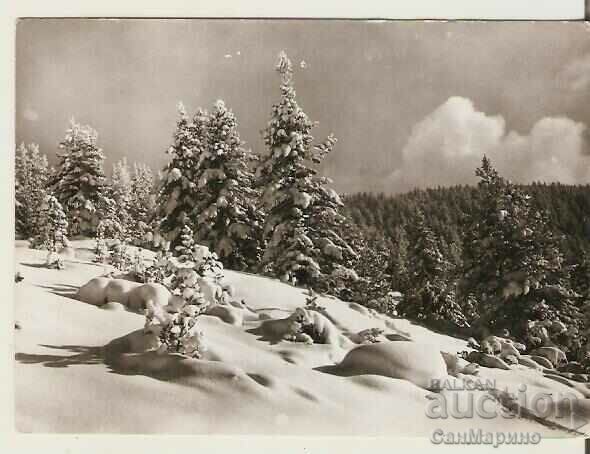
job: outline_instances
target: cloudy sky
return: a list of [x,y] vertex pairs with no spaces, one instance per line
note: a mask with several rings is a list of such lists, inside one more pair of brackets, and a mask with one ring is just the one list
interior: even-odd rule
[[17,23],[16,95],[16,141],[37,142],[52,161],[71,116],[96,128],[109,166],[121,157],[149,163],[154,169],[161,167],[175,127],[177,102],[182,101],[189,111],[210,106],[218,99],[224,99],[238,116],[241,136],[255,152],[264,152],[260,131],[268,120],[271,105],[279,98],[278,77],[273,69],[278,51],[285,49],[296,65],[295,81],[300,105],[319,125],[314,134],[319,140],[332,131],[339,139],[336,149],[322,166],[323,173],[333,178],[335,189],[346,192],[365,191],[403,192],[411,188],[476,182],[473,172],[485,152],[502,172],[515,181],[560,181],[566,183],[590,183],[590,151],[586,142],[590,120],[590,28],[581,23],[483,23],[324,21],[150,20],[48,20],[32,19]]

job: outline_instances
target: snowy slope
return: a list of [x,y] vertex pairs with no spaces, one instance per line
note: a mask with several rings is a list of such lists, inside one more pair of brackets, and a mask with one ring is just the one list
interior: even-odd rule
[[[192,360],[173,355],[160,356],[141,351],[142,316],[120,310],[106,310],[72,299],[79,286],[104,272],[103,267],[90,263],[91,242],[75,242],[77,256],[66,261],[66,270],[49,270],[43,267],[45,253],[28,249],[25,243],[16,243],[16,265],[25,279],[15,287],[15,316],[21,327],[15,333],[16,424],[19,431],[30,432],[190,433],[247,434],[429,435],[437,428],[456,431],[478,428],[489,431],[511,430],[534,431],[553,436],[568,435],[527,419],[431,419],[425,415],[431,393],[407,380],[357,373],[346,376],[334,372],[334,367],[355,344],[342,348],[335,345],[311,345],[267,340],[259,334],[260,320],[250,320],[239,326],[229,325],[214,317],[202,315],[200,322],[209,348],[204,360]],[[342,333],[354,333],[366,328],[381,327],[390,335],[409,335],[418,346],[415,362],[441,351],[454,352],[465,349],[465,341],[434,333],[405,321],[371,316],[357,306],[332,298],[321,298],[319,302]],[[251,310],[262,318],[283,318],[305,303],[305,291],[265,277],[225,271],[226,281],[236,287],[236,299],[244,299]],[[561,385],[519,372],[488,370],[510,385],[523,381],[545,389],[559,390]]]

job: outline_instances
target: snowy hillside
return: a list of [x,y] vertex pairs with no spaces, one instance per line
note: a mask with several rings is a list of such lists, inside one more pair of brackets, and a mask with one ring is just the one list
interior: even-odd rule
[[[327,345],[296,343],[271,337],[265,327],[269,320],[286,318],[305,303],[305,291],[268,278],[225,270],[226,281],[235,287],[235,301],[244,300],[247,308],[242,310],[243,323],[229,324],[212,315],[199,316],[199,324],[206,337],[207,351],[202,359],[190,359],[179,355],[148,352],[142,340],[144,317],[111,304],[101,308],[73,299],[79,287],[92,278],[104,274],[104,267],[91,262],[91,241],[74,241],[75,257],[66,257],[64,270],[47,269],[44,265],[46,252],[28,249],[26,242],[16,242],[16,267],[25,279],[15,285],[15,369],[17,430],[25,432],[58,432],[272,434],[314,434],[430,436],[434,429],[538,432],[550,436],[568,436],[568,431],[558,429],[553,422],[536,422],[533,417],[511,418],[435,419],[426,415],[433,393],[422,386],[431,379],[469,380],[468,376],[455,371],[443,361],[440,352],[453,353],[468,349],[464,341],[435,333],[401,319],[392,319],[331,297],[319,299],[342,342]],[[494,379],[498,388],[514,390],[524,382],[530,389],[556,396],[569,391],[580,398],[575,411],[582,416],[590,414],[581,391],[546,377],[540,371],[514,365],[508,370],[480,367],[479,378]],[[370,328],[384,329],[382,342],[359,347],[353,342],[355,333]],[[445,389],[441,394],[456,394],[464,404],[470,394]],[[350,350],[369,348],[339,364]]]

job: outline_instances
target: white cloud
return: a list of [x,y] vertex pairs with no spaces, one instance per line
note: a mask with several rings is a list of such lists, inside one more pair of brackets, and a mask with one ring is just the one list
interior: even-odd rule
[[39,117],[38,113],[34,110],[28,107],[24,109],[23,114],[23,118],[29,121],[36,121]]
[[500,116],[491,116],[476,110],[471,100],[459,97],[452,97],[415,125],[402,153],[403,161],[400,166],[386,181],[386,189],[395,192],[407,190],[416,187],[427,187],[474,183],[476,179],[474,172],[484,154],[488,155],[501,173],[514,181],[526,183],[534,181],[560,181],[564,183],[590,182],[590,157],[583,154],[585,125],[564,117],[543,118],[536,123],[528,134],[522,135],[513,131],[507,132],[504,118]]

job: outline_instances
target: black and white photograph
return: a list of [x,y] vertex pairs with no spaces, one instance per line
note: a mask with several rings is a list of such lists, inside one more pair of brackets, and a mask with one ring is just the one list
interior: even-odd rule
[[435,445],[537,445],[545,439],[580,437],[590,434],[590,35],[585,22],[178,18],[21,18],[16,25],[14,186],[14,240],[14,422],[19,433],[354,436],[423,437]]

